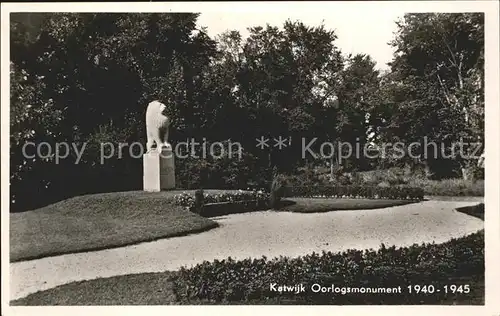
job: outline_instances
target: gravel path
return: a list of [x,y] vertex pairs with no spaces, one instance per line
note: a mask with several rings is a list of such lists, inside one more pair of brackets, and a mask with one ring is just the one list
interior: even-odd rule
[[441,201],[427,201],[421,203],[382,209],[303,214],[283,212],[261,212],[223,216],[216,219],[222,227],[198,234],[161,240],[125,247],[85,253],[64,255],[10,264],[10,298],[15,299],[23,297],[31,293],[75,281],[135,273],[175,270],[182,266],[190,266],[206,260],[223,259],[230,256],[236,259],[265,256],[270,257],[282,255],[294,257],[314,252],[344,250],[350,248],[364,249],[371,248],[378,248],[381,244],[402,246],[425,242],[444,242],[455,237],[460,237],[477,231],[484,228],[482,220],[454,211],[458,207],[477,204],[477,202]]

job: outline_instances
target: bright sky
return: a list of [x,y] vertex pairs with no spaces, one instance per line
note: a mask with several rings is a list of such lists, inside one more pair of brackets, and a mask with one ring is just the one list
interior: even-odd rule
[[199,27],[203,26],[207,27],[208,34],[212,37],[228,30],[238,30],[245,38],[248,34],[246,28],[254,26],[264,26],[268,24],[281,27],[287,19],[298,20],[309,26],[318,26],[323,22],[326,28],[335,30],[338,37],[336,44],[344,54],[353,53],[351,54],[362,53],[369,54],[377,63],[377,69],[388,69],[386,63],[392,60],[393,49],[387,44],[393,37],[393,33],[396,29],[395,21],[406,13],[402,10],[388,8],[380,9],[375,8],[372,10],[355,10],[330,11],[326,12],[320,11],[302,13],[295,11],[269,12],[269,11],[245,13],[237,12],[213,12],[201,13],[197,23]]

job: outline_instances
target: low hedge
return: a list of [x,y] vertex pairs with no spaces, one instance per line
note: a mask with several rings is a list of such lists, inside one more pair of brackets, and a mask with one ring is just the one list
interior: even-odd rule
[[[215,194],[211,194],[203,193],[203,203],[206,204],[214,203],[237,202],[241,202],[246,201],[250,202],[255,201],[269,201],[269,193],[262,190],[258,190],[248,191],[239,190],[235,192],[227,192]],[[173,197],[174,203],[178,205],[191,208],[195,207],[196,202],[195,195],[185,192],[177,194]]]
[[[472,301],[471,297],[478,297],[484,301],[484,288],[470,282],[484,282],[484,230],[471,235],[440,244],[425,244],[399,248],[382,246],[379,250],[351,250],[336,253],[326,252],[291,259],[286,257],[275,258],[270,261],[266,258],[235,261],[230,258],[226,260],[201,263],[189,269],[183,268],[179,271],[174,282],[174,291],[181,304],[203,304],[240,303],[245,304],[273,302],[277,304],[289,303],[298,304],[438,304],[451,301],[456,302]],[[314,293],[311,287],[314,283],[327,287],[333,285],[338,288],[357,287],[396,288],[401,287],[401,293],[393,294],[330,293]],[[274,291],[273,284],[293,286],[302,284],[306,290],[300,293]],[[430,293],[409,293],[408,285],[432,286],[441,291]],[[453,285],[461,289],[453,293],[445,293],[444,287]],[[465,294],[466,283],[470,292]]]
[[284,197],[318,197],[349,198],[389,199],[408,200],[422,200],[424,197],[424,190],[421,188],[399,187],[359,186],[352,185],[350,186],[288,186],[284,188]]
[[[212,217],[240,213],[252,212],[264,210],[267,210],[269,207],[268,201],[264,200],[251,200],[249,201],[226,202],[218,203],[208,203],[203,205],[199,214],[205,217]],[[191,210],[194,211],[194,209]]]

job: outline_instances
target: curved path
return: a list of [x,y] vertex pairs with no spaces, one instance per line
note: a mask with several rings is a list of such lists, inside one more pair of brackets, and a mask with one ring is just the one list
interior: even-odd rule
[[293,257],[315,252],[328,251],[338,251],[354,248],[360,249],[377,248],[383,243],[387,245],[406,246],[414,243],[433,242],[439,243],[475,232],[483,228],[483,221],[453,210],[458,207],[477,204],[477,202],[426,201],[421,203],[376,210],[338,211],[323,213],[303,214],[283,212],[261,212],[223,216],[215,219],[220,223],[221,227],[199,234],[165,239],[120,248],[84,253],[63,255],[10,264],[10,298],[15,299],[23,297],[31,293],[75,281],[135,273],[176,270],[182,266],[190,266],[206,260],[223,259],[230,256],[235,259],[266,256],[270,258],[281,255]]

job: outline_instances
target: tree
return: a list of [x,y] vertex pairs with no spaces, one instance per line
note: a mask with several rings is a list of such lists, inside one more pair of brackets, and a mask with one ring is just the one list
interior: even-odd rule
[[[10,151],[11,171],[10,175],[11,201],[16,206],[30,203],[20,197],[27,196],[36,196],[40,187],[45,188],[49,186],[54,177],[52,173],[54,159],[45,147],[42,153],[43,158],[35,155],[37,147],[32,145],[46,143],[52,145],[60,138],[60,124],[64,113],[54,107],[53,99],[45,99],[43,94],[46,87],[43,77],[35,76],[20,68],[11,62],[10,67],[10,91],[11,95],[10,110]],[[28,143],[32,144],[28,147],[24,145]],[[26,185],[22,186],[23,180]]]
[[[374,130],[377,125],[378,111],[378,107],[380,100],[378,96],[380,85],[379,71],[375,69],[375,63],[369,55],[362,54],[358,54],[354,56],[348,56],[346,67],[342,72],[341,84],[338,90],[339,108],[337,111],[335,129],[336,140],[340,142],[348,142],[353,148],[353,154],[357,144],[362,148],[372,140]],[[370,162],[362,154],[358,157],[351,157],[348,162],[358,168],[367,169]]]
[[250,37],[240,46],[242,53],[237,59],[240,64],[237,79],[235,97],[240,106],[246,113],[247,123],[242,125],[246,127],[244,138],[246,143],[255,146],[255,138],[264,137],[290,137],[297,140],[288,146],[286,150],[278,150],[273,147],[268,147],[267,158],[270,167],[278,166],[286,170],[297,163],[302,163],[299,154],[300,138],[326,137],[323,125],[324,105],[335,90],[339,73],[343,66],[341,55],[335,44],[336,36],[333,31],[327,30],[323,26],[309,27],[299,22],[286,21],[282,29],[271,26],[250,28]]
[[[397,113],[388,125],[395,135],[407,130],[413,139],[426,136],[435,141],[445,144],[445,154],[451,154],[453,144],[462,140],[475,142],[483,139],[484,127],[484,16],[480,13],[431,13],[427,14],[407,14],[398,24],[398,31],[392,45],[397,49],[391,66],[394,79],[406,93],[406,100],[400,103]],[[460,163],[463,179],[471,178],[471,171],[476,163],[475,158],[470,158],[472,146],[463,155],[454,153],[452,161]],[[435,170],[443,168],[443,154],[439,153],[437,157],[424,159],[427,165],[437,163]],[[407,141],[411,137],[404,137]]]
[[[114,174],[114,182],[121,182],[119,175],[129,171],[140,175],[141,165],[129,156],[108,160],[106,166],[99,163],[98,142],[103,140],[115,143],[138,141],[144,143],[144,113],[147,103],[155,99],[165,100],[170,109],[177,133],[174,137],[188,133],[195,133],[204,128],[200,118],[203,108],[202,97],[205,93],[199,83],[215,51],[215,43],[201,30],[196,30],[197,14],[115,14],[65,13],[33,14],[17,14],[11,22],[11,56],[14,67],[12,73],[13,79],[12,136],[12,169],[26,168],[20,151],[22,143],[31,139],[26,136],[33,131],[32,125],[40,127],[38,140],[44,140],[50,135],[50,142],[89,142],[89,149],[78,166],[70,165],[76,161],[68,158],[68,166],[59,165],[51,167],[52,172],[42,173],[29,170],[22,173],[15,171],[17,179],[16,190],[22,192],[21,185],[43,192],[42,196],[57,196],[58,186],[65,182],[65,177],[73,177],[81,180],[71,182],[81,190],[94,189],[106,181],[98,180],[99,175],[108,172]],[[52,122],[52,116],[57,116],[57,127]],[[28,105],[32,106],[32,112],[24,110]],[[72,191],[66,184],[63,191]],[[117,185],[110,180],[110,187]]]

